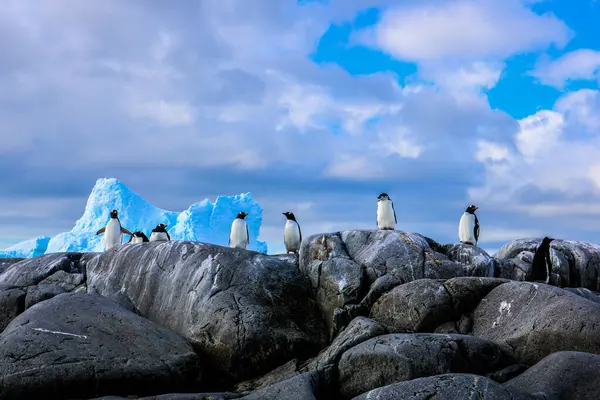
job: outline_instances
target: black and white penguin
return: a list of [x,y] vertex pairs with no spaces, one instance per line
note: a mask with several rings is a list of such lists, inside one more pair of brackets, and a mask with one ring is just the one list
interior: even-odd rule
[[291,252],[297,255],[299,254],[299,251],[302,240],[302,235],[300,226],[296,220],[295,215],[291,212],[283,212],[282,214],[286,216],[287,218],[284,230],[284,242],[286,249],[286,254]]
[[102,233],[105,233],[103,240],[105,251],[116,247],[122,244],[122,239],[123,233],[133,236],[131,232],[125,228],[122,227],[119,219],[117,210],[112,210],[110,214],[110,219],[106,227],[101,229],[96,232],[96,236]]
[[245,218],[248,214],[244,212],[240,212],[234,220],[232,224],[229,239],[229,243],[230,247],[234,248],[238,248],[247,249],[249,242],[249,233],[247,224]]
[[541,243],[536,249],[532,263],[531,274],[531,280],[548,284],[552,273],[552,264],[550,252],[550,243],[555,239],[548,237],[544,237]]
[[378,197],[377,210],[377,225],[379,230],[394,230],[397,222],[396,215],[394,207],[393,202],[389,196],[385,193],[381,193]]
[[149,242],[149,240],[147,236],[142,232],[140,231],[135,231],[137,232],[133,232],[133,234],[130,238],[130,239],[128,243],[133,244],[141,243],[145,242]]
[[170,236],[167,231],[166,229],[167,225],[165,224],[158,224],[152,231],[149,240],[150,242],[161,241],[171,241]]
[[469,205],[461,217],[459,223],[458,234],[460,242],[465,244],[476,245],[479,239],[480,227],[478,219],[475,213],[475,211],[479,208],[475,205]]

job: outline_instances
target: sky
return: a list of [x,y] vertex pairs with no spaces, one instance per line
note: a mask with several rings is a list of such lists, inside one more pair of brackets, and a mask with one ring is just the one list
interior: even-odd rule
[[260,239],[268,241],[271,253],[283,250],[284,211],[294,211],[305,236],[344,229],[376,229],[376,197],[384,191],[394,200],[399,230],[418,232],[443,243],[457,242],[458,219],[469,204],[476,204],[481,225],[480,247],[492,252],[515,238],[549,235],[563,239],[600,242],[600,2],[589,0],[205,0],[145,0],[86,2],[75,0],[4,0],[0,9],[0,214],[0,249],[24,239],[68,231],[83,212],[87,198],[97,178],[114,176],[156,206],[177,212],[204,198],[250,192],[264,209]]

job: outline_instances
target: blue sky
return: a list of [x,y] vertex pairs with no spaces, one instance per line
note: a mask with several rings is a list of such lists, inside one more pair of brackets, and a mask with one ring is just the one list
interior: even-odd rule
[[492,251],[513,238],[544,235],[600,243],[600,98],[598,88],[600,64],[600,2],[584,0],[559,1],[527,0],[337,0],[319,1],[269,0],[143,1],[106,0],[100,3],[59,0],[41,3],[18,0],[8,0],[0,12],[0,161],[4,170],[0,200],[0,247],[31,237],[68,231],[83,211],[87,195],[98,177],[116,177],[154,204],[164,209],[181,210],[198,200],[250,191],[264,208],[261,236],[275,252],[282,248],[283,210],[294,210],[305,234],[375,226],[376,195],[387,191],[395,202],[399,229],[419,232],[444,243],[456,241],[458,218],[469,203],[480,205],[481,247]]

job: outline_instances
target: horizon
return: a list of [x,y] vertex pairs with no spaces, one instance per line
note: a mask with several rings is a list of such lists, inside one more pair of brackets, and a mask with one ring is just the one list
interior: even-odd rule
[[458,221],[468,204],[477,204],[481,230],[479,247],[489,252],[516,238],[543,237],[599,243],[600,189],[600,26],[600,2],[580,0],[567,3],[532,0],[406,0],[262,0],[251,5],[244,0],[159,3],[136,0],[127,3],[111,0],[96,4],[66,0],[34,5],[10,0],[0,13],[5,41],[0,41],[0,81],[5,89],[0,96],[0,120],[3,124],[0,164],[6,172],[0,199],[0,249],[40,236],[52,236],[70,230],[85,209],[85,202],[97,177],[115,177],[154,206],[167,210],[184,210],[196,201],[249,192],[264,211],[259,239],[267,242],[270,253],[283,248],[284,211],[295,212],[304,236],[347,229],[375,229],[376,195],[387,192],[394,202],[398,221],[396,230],[419,233],[444,244],[458,242]]

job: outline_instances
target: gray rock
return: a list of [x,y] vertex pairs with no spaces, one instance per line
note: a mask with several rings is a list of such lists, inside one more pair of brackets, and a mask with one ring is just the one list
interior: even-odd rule
[[307,240],[303,241],[299,254],[299,268],[310,280],[312,289],[315,297],[325,318],[330,340],[335,336],[341,327],[335,320],[334,313],[348,304],[357,304],[364,294],[364,268],[351,260],[346,251],[341,235],[337,234],[316,235],[312,236]]
[[14,264],[26,259],[22,258],[0,258],[0,275],[9,267],[13,264]]
[[396,287],[389,292],[380,297],[371,310],[370,317],[376,321],[388,326],[397,331],[412,332],[432,332],[437,326],[454,318],[452,300],[443,283],[435,280],[427,279],[420,279]]
[[444,254],[452,261],[464,266],[468,270],[468,275],[484,277],[494,277],[494,259],[480,247],[459,243],[445,246]]
[[575,294],[592,301],[598,303],[600,303],[600,294],[598,293],[585,288],[564,288],[564,290],[568,291]]
[[522,393],[510,391],[499,384],[485,377],[469,374],[445,374],[436,376],[416,379],[406,382],[397,383],[375,389],[354,398],[353,400],[434,400],[443,400],[474,399],[481,400],[532,400],[529,396]]
[[298,369],[298,360],[294,359],[277,368],[265,375],[259,378],[246,381],[238,384],[234,387],[234,391],[242,393],[246,392],[250,392],[266,388],[280,382],[290,378],[299,374]]
[[153,396],[142,397],[134,396],[123,397],[115,396],[108,396],[96,398],[91,400],[126,400],[130,399],[141,400],[227,400],[240,398],[242,395],[237,393],[223,392],[217,392],[213,393],[176,393]]
[[244,400],[278,400],[282,399],[291,400],[315,400],[318,398],[331,398],[328,396],[322,396],[320,393],[326,391],[322,382],[323,379],[317,371],[312,371],[301,374],[280,382],[267,388],[259,390],[240,398]]
[[530,271],[531,267],[531,263],[528,263],[518,258],[514,258],[510,259],[494,259],[495,263],[495,277],[500,278],[518,281],[525,281]]
[[515,364],[512,365],[486,375],[489,378],[499,383],[503,383],[519,375],[528,369],[528,366],[523,364]]
[[561,400],[600,399],[600,362],[600,356],[581,352],[556,352],[546,357],[525,372],[505,383],[504,386],[509,389],[518,389],[531,394],[538,393],[544,394],[546,399]]
[[375,321],[364,317],[357,317],[339,334],[331,344],[316,357],[308,362],[304,365],[302,371],[318,370],[330,365],[337,365],[344,352],[361,343],[372,338],[388,333],[384,327]]
[[80,273],[70,273],[63,270],[59,270],[50,276],[41,281],[40,284],[47,284],[59,286],[69,292],[73,290],[78,286],[82,284],[85,280],[84,274]]
[[[600,291],[600,279],[597,278],[600,274],[600,245],[586,242],[567,241],[556,239],[550,244],[553,267],[554,272],[551,283],[557,286],[566,287],[583,287],[595,291]],[[508,243],[501,248],[494,256],[499,259],[513,259],[519,256],[520,253],[527,252],[533,253],[543,238],[531,238],[529,239],[519,239]]]
[[456,277],[448,280],[444,282],[444,286],[451,297],[455,314],[460,315],[467,313],[475,309],[479,303],[491,290],[500,285],[509,282],[509,280],[495,278],[473,277]]
[[25,290],[18,288],[7,288],[5,289],[0,289],[0,332],[17,316],[25,310],[25,304],[26,294]]
[[38,285],[27,287],[27,293],[25,299],[25,308],[21,312],[25,310],[42,301],[44,301],[66,292],[66,291],[63,287],[51,284],[38,284]]
[[25,287],[35,285],[57,272],[61,270],[69,273],[74,272],[79,272],[78,267],[79,261],[82,257],[82,253],[53,253],[37,257],[23,260],[9,266],[0,276],[0,284],[6,284]]
[[384,385],[430,376],[453,372],[483,374],[514,363],[513,359],[492,342],[466,335],[410,334],[389,334],[370,339],[352,348],[344,353],[339,362],[339,375],[340,391],[344,396],[352,397]]
[[548,355],[558,351],[581,351],[600,354],[600,305],[582,297],[548,285],[524,282],[509,282],[501,285],[492,290],[480,303],[474,313],[474,321],[473,334],[511,348],[520,362],[531,366]]
[[13,320],[0,335],[0,399],[25,398],[86,398],[111,394],[116,395],[125,395],[133,392],[143,396],[167,392],[186,391],[199,376],[199,361],[191,346],[180,336],[147,320],[127,311],[105,298],[96,295],[65,293],[35,305]]
[[325,331],[318,310],[310,295],[310,284],[295,265],[260,253],[195,242],[172,241],[147,243],[142,246],[125,246],[117,251],[99,254],[87,261],[87,291],[113,297],[120,293],[130,300],[141,315],[186,337],[211,366],[207,373],[211,375],[210,382],[228,384],[259,376],[294,358],[308,358],[317,353],[326,343]]

